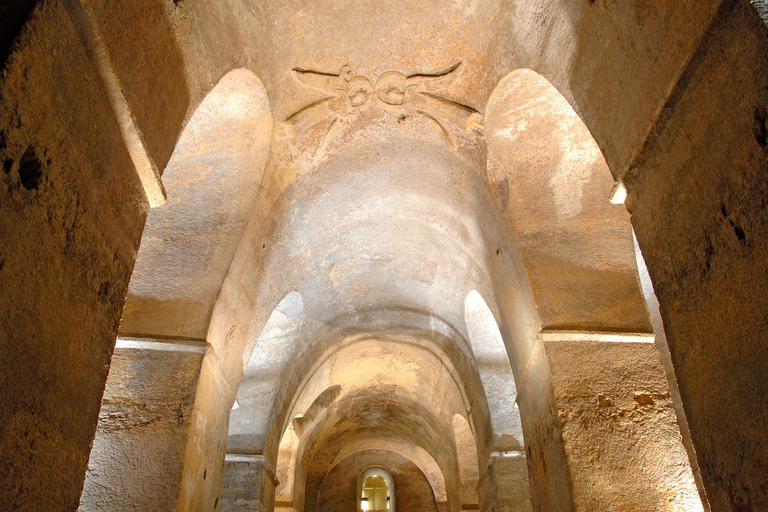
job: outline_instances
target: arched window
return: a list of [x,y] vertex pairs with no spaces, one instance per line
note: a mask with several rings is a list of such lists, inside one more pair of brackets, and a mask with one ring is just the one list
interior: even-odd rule
[[394,481],[391,475],[386,469],[379,467],[369,467],[359,474],[358,480],[357,491],[358,512],[380,512],[384,511],[395,512],[395,494]]

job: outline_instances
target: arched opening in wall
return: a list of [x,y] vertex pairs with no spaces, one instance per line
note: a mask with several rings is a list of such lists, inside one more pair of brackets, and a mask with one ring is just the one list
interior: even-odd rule
[[489,408],[493,437],[493,451],[523,450],[524,442],[519,410],[516,404],[517,389],[506,349],[497,322],[485,301],[477,291],[472,290],[465,299],[465,320],[470,344]]
[[[209,348],[206,338],[212,311],[256,200],[271,137],[272,119],[266,93],[259,79],[250,70],[236,69],[225,75],[198,106],[182,133],[163,175],[168,201],[149,212],[129,287],[90,459],[80,506],[81,510],[119,510],[127,507],[143,510],[175,509],[184,477],[194,472],[184,471],[185,453],[178,444],[187,438],[199,411],[194,411],[196,393],[206,374],[205,355]],[[212,481],[211,465],[199,469],[200,480]]]
[[[275,307],[254,344],[244,354],[244,371],[229,418],[225,459],[223,468],[221,493],[219,499],[219,510],[237,510],[242,504],[244,494],[253,498],[249,505],[255,506],[262,495],[274,492],[275,475],[269,461],[263,456],[265,442],[280,382],[296,347],[305,319],[303,300],[300,294],[295,291],[286,295]],[[292,429],[288,429],[282,438],[288,451],[295,450],[297,440]]]
[[230,412],[227,453],[262,453],[268,427],[280,381],[297,344],[304,321],[303,301],[300,294],[294,291],[284,297],[273,311],[245,361],[243,375],[236,396],[235,406]]
[[[536,509],[589,508],[603,482],[612,482],[603,488],[600,499],[624,509],[665,507],[696,510],[695,484],[686,464],[661,365],[653,345],[653,331],[640,285],[630,216],[615,194],[614,180],[597,143],[566,99],[541,74],[522,68],[502,79],[487,106],[488,175],[497,200],[513,223],[534,296],[541,328],[520,385],[524,418],[544,418],[549,410],[553,421],[525,422],[529,441],[529,462]],[[578,395],[606,407],[614,407],[623,399],[640,407],[653,405],[661,418],[652,429],[619,415],[603,416],[571,398]],[[657,385],[659,399],[652,403],[646,400],[643,390]],[[530,382],[537,379],[541,389],[550,387],[533,401]],[[586,449],[601,453],[600,461],[586,455]],[[598,394],[611,386],[611,396]]]
[[386,511],[395,512],[396,508],[395,495],[395,484],[391,474],[385,469],[381,467],[370,467],[361,472],[358,478],[358,490],[357,494],[358,502],[357,512],[382,512]]
[[[340,458],[324,477],[318,493],[316,512],[327,512],[373,510],[386,511],[395,509],[395,490],[397,500],[396,509],[405,512],[435,512],[447,510],[446,504],[438,505],[429,481],[419,465],[408,457],[379,447],[355,452]],[[375,473],[386,483],[386,493],[381,481],[365,482],[378,477],[370,474],[361,478],[365,471],[375,469]],[[386,474],[391,475],[391,481],[387,481]]]
[[237,69],[226,74],[204,99],[183,131],[162,177],[168,202],[151,210],[147,219],[130,284],[120,328],[121,334],[147,334],[205,340],[214,305],[255,203],[270,142],[273,123],[266,91],[257,76],[245,69]]
[[[476,447],[467,447],[475,438],[468,422],[463,416],[454,416],[454,423],[462,482],[462,507],[485,510],[495,507],[494,503],[523,511],[531,509],[531,492],[528,476],[528,468],[520,412],[517,406],[517,387],[503,339],[494,315],[481,295],[474,289],[465,297],[465,321],[470,344],[489,410],[491,435],[486,447],[477,442]],[[466,460],[473,452],[476,456],[474,461]],[[471,454],[465,455],[462,461],[462,453]]]
[[476,442],[468,421],[465,417],[459,414],[455,414],[453,418],[453,425],[458,461],[461,486],[461,506],[462,510],[474,510],[479,508],[477,492],[477,488],[479,481],[479,469]]
[[[277,453],[276,475],[287,475],[286,486],[276,491],[276,505],[284,510],[289,508],[311,512],[329,512],[356,507],[357,477],[362,470],[373,465],[387,469],[396,481],[400,478],[407,483],[404,488],[398,482],[398,499],[404,510],[460,510],[460,482],[453,438],[453,413],[466,411],[470,403],[451,357],[446,357],[433,340],[411,333],[390,339],[372,335],[370,331],[352,335],[346,328],[339,332],[340,339],[333,333],[323,351],[308,359],[309,367],[288,370],[291,375],[304,375],[288,398],[280,391],[280,401],[292,404],[286,411],[287,420],[278,419],[279,424],[285,424],[281,446]],[[473,393],[481,394],[479,379],[475,378]],[[469,368],[468,358],[462,363]]]
[[542,330],[585,330],[611,332],[648,332],[650,328],[642,295],[637,285],[637,271],[629,215],[623,205],[610,203],[614,181],[601,151],[588,129],[564,97],[544,77],[529,69],[517,69],[501,81],[490,98],[486,111],[486,130],[488,146],[488,175],[499,203],[512,219],[531,283]]

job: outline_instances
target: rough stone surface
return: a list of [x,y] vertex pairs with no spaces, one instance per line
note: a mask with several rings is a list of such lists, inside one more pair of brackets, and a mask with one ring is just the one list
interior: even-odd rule
[[0,78],[0,160],[3,164],[0,191],[0,353],[3,363],[0,379],[0,501],[7,510],[73,510],[77,507],[121,311],[148,206],[100,82],[61,3],[42,3],[23,33]]
[[263,457],[236,456],[231,458],[227,458],[224,463],[224,477],[221,490],[221,496],[214,504],[214,508],[221,512],[266,512],[274,509],[274,490],[275,484],[274,475]]
[[511,217],[537,302],[542,327],[546,329],[577,329],[603,331],[652,332],[639,284],[629,217],[624,207],[607,202],[614,182],[602,154],[587,128],[560,93],[544,78],[531,70],[517,70],[500,83],[489,103],[487,111],[489,157],[488,176],[496,185],[496,196]]
[[184,455],[181,485],[176,509],[181,510],[214,509],[221,498],[223,474],[226,446],[226,436],[228,417],[234,399],[234,395],[221,371],[215,352],[209,349],[203,361],[196,391],[186,450]]
[[434,493],[425,476],[414,463],[405,458],[394,453],[380,450],[368,450],[350,455],[337,463],[325,477],[320,488],[316,511],[321,512],[355,512],[357,508],[356,498],[359,473],[372,466],[383,467],[393,476],[396,496],[395,510],[399,512],[437,512]]
[[212,310],[222,282],[249,217],[260,183],[272,125],[267,99],[258,78],[248,70],[233,70],[223,77],[198,108],[183,132],[162,178],[168,198],[166,203],[150,211],[143,235],[120,327],[121,334],[171,336],[205,339]]
[[116,348],[111,365],[80,503],[79,511],[123,510],[128,511],[161,511],[172,510],[178,497],[188,430],[203,351],[191,351],[189,346],[174,347],[163,341],[145,342],[145,348]]
[[551,370],[559,423],[562,434],[572,489],[574,511],[639,511],[646,510],[671,511],[688,511],[703,510],[681,437],[666,378],[655,343],[548,341],[545,347]]
[[673,363],[707,495],[713,510],[760,510],[768,507],[768,441],[765,437],[768,357],[765,289],[768,282],[764,257],[766,250],[766,149],[765,126],[768,83],[766,27],[746,3],[736,2],[713,26],[673,95],[631,175],[628,206],[659,302]]
[[[528,465],[532,509],[539,511],[693,508],[674,487],[687,467],[669,399],[661,392],[631,391],[616,375],[641,375],[647,388],[666,383],[654,354],[608,357],[604,373],[583,365],[600,357],[585,340],[651,331],[638,284],[629,223],[621,207],[607,202],[614,175],[630,192],[626,203],[656,290],[706,495],[715,512],[767,509],[766,397],[764,219],[768,33],[748,0],[669,1],[486,0],[317,2],[221,0],[45,0],[18,35],[19,20],[0,9],[0,27],[17,40],[0,79],[0,220],[0,357],[6,365],[0,376],[0,501],[13,510],[75,510],[126,293],[122,333],[189,338],[211,346],[201,362],[194,395],[170,387],[155,393],[188,404],[183,424],[167,418],[120,432],[131,451],[173,445],[166,485],[154,505],[181,511],[213,510],[227,500],[259,495],[259,508],[272,510],[274,481],[265,477],[267,465],[289,478],[280,493],[280,509],[312,512],[324,497],[323,482],[345,460],[364,449],[401,457],[423,474],[441,512],[522,507],[521,459]],[[472,291],[481,296],[501,338],[491,356],[476,342],[465,306]],[[294,292],[302,299],[304,318],[287,339],[261,335],[280,300]],[[224,453],[246,424],[246,443],[229,447],[264,462],[253,485],[231,485]],[[141,186],[156,167],[169,199],[151,213],[131,286],[127,288],[148,206]],[[633,452],[643,478],[629,480],[627,466],[589,459],[593,450],[610,452],[605,436]],[[611,376],[614,409],[645,418],[635,423],[593,410],[594,385]],[[149,363],[137,377],[116,357],[115,377],[155,383]],[[122,405],[138,420],[155,410],[150,397]],[[626,498],[609,485],[589,495],[615,472],[628,490]],[[548,344],[558,334],[575,346],[556,354]],[[677,458],[659,465],[651,455],[662,445]],[[245,408],[229,421],[241,381]],[[479,480],[477,500],[462,485],[462,477]],[[460,442],[453,427],[456,415],[467,420]],[[127,499],[118,508],[142,507],[141,500]]]

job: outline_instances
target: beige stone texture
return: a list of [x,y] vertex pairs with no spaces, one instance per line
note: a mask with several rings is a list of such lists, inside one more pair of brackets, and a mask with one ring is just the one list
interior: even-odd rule
[[320,490],[316,510],[320,512],[354,512],[357,508],[356,498],[359,474],[369,467],[382,467],[390,473],[394,480],[396,503],[396,510],[402,512],[438,512],[434,493],[426,477],[414,463],[407,459],[394,453],[380,450],[367,450],[350,455],[337,463],[325,477]]
[[699,496],[678,427],[669,389],[656,345],[652,343],[563,341],[552,340],[544,344],[551,371],[556,404],[572,489],[573,509],[579,511],[702,510]]
[[477,493],[490,495],[481,500],[485,504],[479,509],[483,511],[494,510],[513,512],[528,512],[532,510],[531,489],[528,474],[528,467],[525,453],[520,451],[509,451],[505,452],[494,452],[491,457],[491,461],[479,482]]
[[110,510],[161,511],[173,509],[178,496],[182,473],[182,466],[201,362],[206,349],[204,345],[175,343],[165,340],[126,339],[120,338],[113,355],[102,404],[79,510],[84,512]]
[[628,206],[659,302],[673,362],[707,494],[714,510],[761,510],[768,506],[767,441],[765,437],[768,356],[765,340],[765,234],[765,110],[768,75],[765,64],[766,28],[749,6],[738,2],[727,9],[711,29],[676,88],[628,179]]
[[[0,165],[0,504],[0,510],[129,510],[311,512],[354,507],[357,477],[370,465],[384,465],[397,480],[399,509],[506,511],[768,511],[766,288],[766,148],[768,144],[768,35],[764,1],[560,0],[311,1],[297,0],[43,0],[0,7]],[[633,231],[653,285],[640,289]],[[654,290],[662,319],[649,320]]]
[[77,508],[119,321],[148,206],[97,75],[62,4],[53,2],[39,5],[7,63],[0,81],[0,152],[3,164],[0,210],[0,351],[3,367],[0,376],[0,494],[3,507],[12,510],[73,510]]
[[178,336],[196,339],[205,339],[212,310],[223,280],[247,222],[257,194],[271,133],[272,121],[267,100],[258,78],[249,71],[240,69],[226,74],[198,108],[181,135],[163,176],[163,183],[169,198],[165,204],[152,210],[148,216],[121,323],[120,333],[135,335]]
[[262,456],[244,455],[235,455],[226,457],[224,464],[224,477],[221,490],[221,497],[213,504],[220,512],[244,512],[273,510],[275,477],[267,462]]

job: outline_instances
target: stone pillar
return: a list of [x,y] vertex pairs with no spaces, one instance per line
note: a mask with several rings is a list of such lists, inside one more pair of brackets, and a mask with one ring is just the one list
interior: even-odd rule
[[559,331],[541,332],[540,339],[550,367],[559,429],[561,433],[571,487],[573,511],[608,511],[641,510],[690,511],[702,510],[702,505],[683,443],[664,370],[652,335],[595,334]]
[[533,508],[536,512],[573,512],[571,486],[560,427],[548,360],[540,339],[533,346],[523,374],[519,377],[517,401],[523,426],[526,453],[529,470],[531,497]]
[[228,453],[225,458],[223,476],[223,481],[218,512],[268,512],[273,510],[274,506],[275,489],[278,482],[266,459],[260,455],[245,455]]
[[490,464],[480,479],[477,490],[480,503],[480,512],[529,512],[533,510],[531,498],[531,492],[528,474],[527,460],[524,451],[491,452]]
[[34,15],[17,41],[0,79],[0,157],[4,170],[0,175],[0,361],[0,509],[23,511],[73,511],[77,508],[119,321],[149,205],[127,150],[108,98],[63,2],[39,2]]
[[725,3],[681,78],[640,154],[624,178],[628,193],[626,203],[659,303],[672,361],[707,497],[713,511],[768,510],[768,378],[768,299],[768,210],[765,206],[768,153],[768,34],[764,23],[747,1]]
[[107,382],[79,509],[84,512],[105,510],[118,511],[140,510],[145,512],[172,510],[176,504],[182,479],[182,470],[191,420],[191,412],[203,357],[207,349],[207,342],[128,338],[118,338]]

